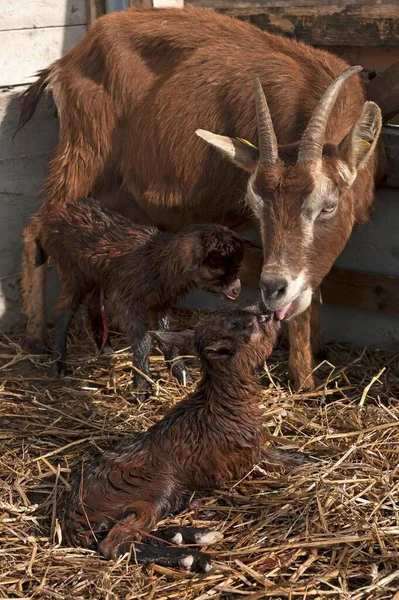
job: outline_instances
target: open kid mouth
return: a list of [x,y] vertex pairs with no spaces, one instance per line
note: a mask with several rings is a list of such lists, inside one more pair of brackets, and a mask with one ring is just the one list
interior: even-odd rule
[[235,299],[236,301],[236,297],[232,295],[230,295],[227,291],[223,291],[223,295],[230,300],[234,301]]

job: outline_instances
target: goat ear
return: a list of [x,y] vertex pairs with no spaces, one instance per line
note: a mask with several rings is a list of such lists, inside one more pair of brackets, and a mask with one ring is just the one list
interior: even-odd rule
[[202,263],[204,258],[202,249],[198,244],[198,240],[195,240],[194,243],[191,253],[191,256],[187,264],[187,270],[190,271],[197,271],[200,267]]
[[246,141],[242,141],[238,138],[234,138],[218,135],[202,129],[198,129],[195,133],[210,145],[216,148],[224,155],[237,165],[246,171],[253,172],[258,164],[259,158],[259,153],[258,149]]
[[352,174],[349,176],[350,184],[353,183],[357,171],[365,168],[367,163],[374,151],[378,141],[382,125],[382,118],[380,108],[373,102],[369,101],[364,104],[360,117],[351,131],[344,139],[339,146],[340,153],[343,159],[347,162]]
[[234,355],[236,347],[233,341],[229,339],[221,339],[205,347],[203,352],[206,358],[210,360],[224,360],[230,358]]
[[186,350],[193,353],[194,349],[193,341],[194,343],[194,331],[189,329],[178,332],[168,331],[152,331],[150,332],[154,339],[158,342],[163,345],[170,346],[174,346],[181,350]]

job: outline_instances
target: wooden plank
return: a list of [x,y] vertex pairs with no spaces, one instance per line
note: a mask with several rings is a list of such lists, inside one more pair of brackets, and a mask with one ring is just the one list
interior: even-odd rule
[[[219,12],[228,12],[234,10],[255,10],[271,7],[299,7],[303,6],[310,7],[314,6],[316,7],[332,5],[338,6],[363,5],[373,5],[388,4],[383,0],[185,0],[185,5],[191,5],[203,8],[213,9]],[[396,4],[392,0],[388,3]]]
[[33,80],[37,71],[48,66],[53,61],[68,52],[86,33],[86,25],[78,25],[80,26],[60,27],[6,31],[0,31],[0,78],[0,86],[9,86],[26,83]]
[[27,29],[53,27],[86,25],[86,11],[85,0],[50,0],[24,0],[22,8],[20,3],[13,0],[0,0],[0,12],[1,16],[0,25],[0,31],[20,29]]
[[382,72],[377,74],[374,78],[370,80],[367,86],[367,98],[377,103],[381,109],[384,121],[386,122],[399,113],[399,61],[397,61]]
[[152,3],[154,8],[183,8],[184,6],[184,0],[153,0]]
[[105,14],[105,0],[86,0],[87,25],[90,26],[92,22],[101,16]]
[[256,9],[237,10],[231,9],[228,13],[241,19],[252,23],[261,29],[272,33],[286,36],[300,40],[312,45],[377,46],[399,46],[399,9],[397,4],[365,5],[341,6],[335,4],[329,6],[297,7],[271,7],[264,10]]
[[323,281],[322,288],[322,295],[323,303],[342,306],[352,307],[362,310],[377,312],[381,314],[399,317],[399,277],[335,267],[334,267]]

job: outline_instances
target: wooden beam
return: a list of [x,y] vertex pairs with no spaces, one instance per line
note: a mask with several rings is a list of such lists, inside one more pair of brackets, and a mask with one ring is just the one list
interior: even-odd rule
[[129,0],[129,7],[141,8],[146,7],[151,7],[154,5],[153,4],[152,0]]
[[[385,3],[380,0],[185,0],[185,5],[191,5],[203,8],[213,9],[219,12],[226,12],[234,10],[241,10],[246,9],[258,11],[269,7],[299,7],[304,6],[308,7],[324,5],[346,6],[355,5],[373,5]],[[391,0],[392,4],[396,3]]]
[[105,14],[105,0],[86,0],[87,23],[88,28],[94,20]]
[[[397,4],[348,5],[337,5],[330,5],[268,7],[264,10],[254,8],[238,9],[234,7],[235,2],[229,2],[231,8],[226,7],[225,12],[242,20],[248,21],[265,31],[294,38],[313,45],[375,46],[399,46],[399,20],[398,15],[399,9]],[[218,3],[214,2],[214,7],[219,9]]]
[[347,306],[362,310],[377,312],[384,315],[399,316],[399,277],[380,274],[333,267],[330,272],[324,280],[321,287],[323,303],[342,306]]
[[[384,121],[387,122],[399,113],[399,61],[397,61],[369,81],[366,91],[368,99],[377,103],[381,109]],[[398,8],[398,21],[399,19],[399,6]]]

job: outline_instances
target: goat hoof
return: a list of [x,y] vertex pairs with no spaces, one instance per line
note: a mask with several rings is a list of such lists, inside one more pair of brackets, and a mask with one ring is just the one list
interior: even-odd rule
[[206,546],[214,544],[220,542],[224,537],[222,533],[214,530],[204,530],[195,534],[195,543],[201,546]]
[[200,552],[194,552],[181,557],[178,560],[178,564],[184,568],[191,571],[199,572],[203,572],[208,573],[212,568],[212,563],[211,558],[208,554]]
[[138,386],[133,386],[132,392],[133,398],[139,401],[140,402],[146,402],[151,396],[153,392],[153,388],[151,384],[149,382],[145,382],[145,384],[141,384]]
[[44,341],[40,339],[32,338],[27,338],[25,342],[26,349],[31,353],[34,354],[39,354],[43,355],[48,353],[48,350]]
[[66,374],[66,364],[64,363],[57,362],[53,364],[51,371],[52,377],[58,379],[64,378]]
[[[155,538],[173,543],[177,545],[186,544],[204,546],[212,545],[222,540],[224,536],[221,532],[205,528],[186,526],[174,526],[164,529],[151,532],[151,535]],[[146,539],[146,543],[151,543],[151,539]]]
[[118,554],[132,550],[132,557],[140,564],[150,564],[152,563],[172,567],[182,567],[188,570],[198,572],[208,572],[212,568],[212,564],[210,555],[205,553],[178,547],[160,546],[140,542],[130,543],[122,543],[118,550]]
[[102,348],[102,353],[107,356],[112,356],[116,353],[111,345],[105,345],[103,349]]
[[296,374],[290,373],[289,374],[288,378],[292,388],[295,392],[312,390],[315,386],[315,382],[314,378],[312,374],[302,377],[298,377]]

